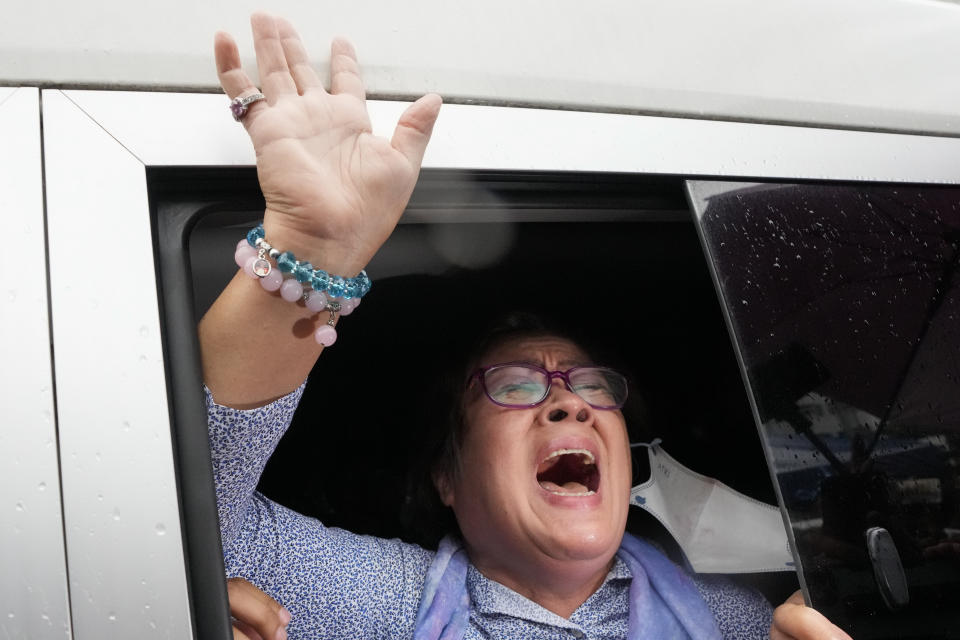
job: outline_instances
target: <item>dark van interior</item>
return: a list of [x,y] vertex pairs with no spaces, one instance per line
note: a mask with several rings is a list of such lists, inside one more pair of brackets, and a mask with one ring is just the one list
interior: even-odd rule
[[[422,413],[430,409],[429,380],[446,354],[465,348],[492,316],[513,310],[531,311],[570,326],[612,365],[626,370],[634,397],[643,399],[643,417],[629,417],[632,441],[663,440],[663,447],[684,465],[762,501],[776,505],[776,496],[729,335],[680,177],[424,170],[401,224],[367,269],[374,285],[355,313],[340,320],[337,344],[326,350],[312,373],[295,420],[266,469],[259,488],[272,499],[333,526],[383,537],[398,537],[429,546],[437,541],[437,529],[410,517],[411,482],[422,446],[417,437]],[[170,376],[186,530],[191,563],[216,537],[208,466],[203,478],[204,418],[193,327],[237,268],[232,259],[235,244],[261,218],[263,205],[253,169],[184,170],[152,169],[150,174]],[[790,572],[739,576],[778,603],[799,587],[796,574]],[[633,507],[628,529],[655,540],[676,557],[680,550],[654,518]],[[636,485],[648,478],[644,454],[635,459]]]

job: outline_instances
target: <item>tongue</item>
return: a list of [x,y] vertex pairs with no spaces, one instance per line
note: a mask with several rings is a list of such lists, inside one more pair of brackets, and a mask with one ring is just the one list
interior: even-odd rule
[[538,483],[546,490],[552,492],[575,493],[584,493],[588,491],[587,487],[579,482],[569,481],[561,485],[560,485],[548,480],[543,480]]

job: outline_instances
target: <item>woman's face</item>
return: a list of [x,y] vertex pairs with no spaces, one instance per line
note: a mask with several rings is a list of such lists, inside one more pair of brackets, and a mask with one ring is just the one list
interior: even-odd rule
[[[511,573],[596,564],[604,573],[621,541],[627,516],[631,478],[630,448],[622,412],[594,409],[556,378],[545,402],[530,409],[510,409],[493,404],[485,395],[478,380],[465,394],[466,425],[459,473],[447,483],[440,482],[441,498],[454,510],[473,563],[487,575],[508,584],[522,578]],[[592,364],[582,350],[566,339],[548,336],[516,338],[488,352],[480,365],[510,362],[529,362],[551,370],[564,371],[577,365]]]

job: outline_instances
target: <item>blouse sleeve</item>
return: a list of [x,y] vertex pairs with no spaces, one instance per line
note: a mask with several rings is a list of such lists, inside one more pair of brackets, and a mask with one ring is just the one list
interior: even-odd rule
[[763,595],[754,589],[737,584],[725,576],[708,574],[696,574],[692,577],[698,589],[713,612],[722,636],[726,640],[768,640],[773,616],[772,606]]
[[251,502],[265,466],[280,440],[289,427],[306,385],[305,381],[297,389],[269,404],[251,410],[241,410],[217,404],[205,386],[208,420],[208,431],[217,500],[221,537],[224,548],[229,548],[235,539],[246,513],[252,506]]
[[265,464],[289,426],[304,387],[268,405],[252,410],[239,410],[218,405],[207,391],[209,435],[227,576],[245,578],[285,606],[294,615],[288,629],[290,638],[410,638],[426,573],[434,553],[411,544],[359,535],[330,527],[277,504],[255,490]]

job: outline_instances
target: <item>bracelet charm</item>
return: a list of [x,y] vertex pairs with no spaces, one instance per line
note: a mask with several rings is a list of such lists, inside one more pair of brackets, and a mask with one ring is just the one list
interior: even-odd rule
[[[336,341],[337,335],[335,326],[337,315],[349,315],[359,304],[361,298],[371,289],[371,281],[364,270],[352,279],[330,274],[320,269],[314,269],[311,263],[298,261],[291,251],[280,252],[265,241],[263,225],[258,225],[248,232],[245,239],[239,241],[235,251],[235,262],[249,276],[257,279],[266,291],[278,291],[284,300],[295,302],[302,299],[309,310],[316,313],[326,310],[330,312],[329,319],[314,332],[314,338],[319,344],[330,346]],[[271,264],[270,259],[276,261],[276,268]]]

